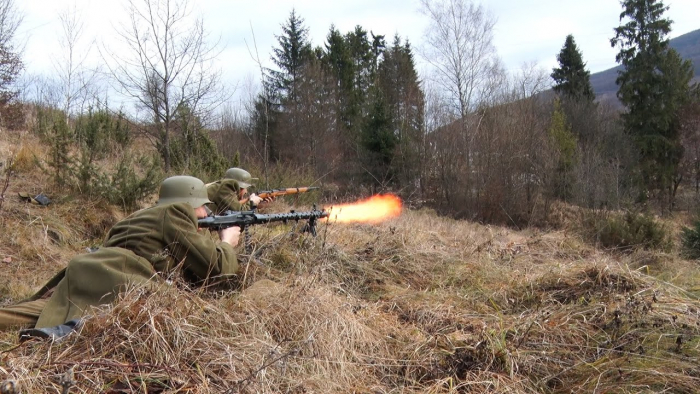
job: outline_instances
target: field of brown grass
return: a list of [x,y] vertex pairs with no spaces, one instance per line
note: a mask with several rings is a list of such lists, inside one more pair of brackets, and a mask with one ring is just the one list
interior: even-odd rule
[[[94,309],[79,331],[56,343],[33,341],[18,343],[16,331],[0,333],[0,382],[18,387],[22,393],[240,393],[583,393],[696,392],[700,384],[700,269],[697,262],[682,259],[676,250],[661,252],[640,250],[624,253],[605,251],[585,242],[576,231],[575,215],[562,208],[562,229],[548,232],[535,229],[516,230],[442,218],[429,210],[405,210],[400,217],[377,225],[320,224],[318,238],[299,233],[292,225],[260,225],[251,230],[253,251],[240,257],[247,271],[231,288],[183,290],[180,280],[167,289],[134,288],[113,304]],[[74,256],[100,241],[112,224],[127,214],[113,207],[68,196],[53,187],[39,141],[8,136],[0,144],[0,162],[12,156],[21,163],[8,185],[0,212],[0,304],[13,303],[31,294]],[[54,202],[46,208],[20,201],[16,193],[47,194]],[[269,211],[285,211],[291,207],[278,201]]]

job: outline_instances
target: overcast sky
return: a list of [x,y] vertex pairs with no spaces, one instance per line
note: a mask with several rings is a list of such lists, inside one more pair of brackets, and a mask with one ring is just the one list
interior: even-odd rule
[[[313,46],[322,46],[332,23],[342,33],[346,33],[358,25],[373,33],[387,35],[389,44],[395,34],[409,40],[414,47],[419,46],[428,21],[421,13],[419,0],[256,0],[192,0],[196,11],[202,15],[211,36],[220,37],[224,50],[220,60],[228,83],[241,83],[246,79],[258,79],[257,67],[246,46],[252,47],[254,34],[261,60],[269,67],[271,48],[276,45],[275,36],[281,33],[281,25],[286,21],[293,8],[305,20]],[[548,70],[556,65],[556,55],[562,47],[567,34],[573,34],[591,73],[614,67],[616,50],[611,47],[609,41],[613,34],[613,28],[619,25],[620,3],[616,0],[489,0],[481,2],[497,20],[494,43],[503,62],[510,71],[518,70],[524,63],[534,62]],[[57,15],[71,6],[76,7],[84,22],[83,46],[93,39],[114,50],[118,50],[118,44],[114,43],[114,31],[124,13],[124,0],[23,0],[15,2],[24,15],[24,21],[19,32],[19,38],[25,45],[24,59],[29,73],[51,73],[53,59],[61,55],[57,42],[62,28]],[[700,0],[668,0],[663,3],[671,7],[665,16],[673,20],[671,38],[700,28]]]

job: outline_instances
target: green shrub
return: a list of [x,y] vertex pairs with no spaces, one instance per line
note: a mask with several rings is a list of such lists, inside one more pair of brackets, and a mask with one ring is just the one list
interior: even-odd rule
[[131,143],[132,135],[129,125],[124,119],[121,113],[117,115],[113,115],[106,109],[93,110],[91,107],[86,114],[76,117],[74,129],[75,139],[81,147],[90,151],[92,156],[96,159],[103,159],[107,153],[112,152],[118,147],[125,148]]
[[[155,192],[159,186],[162,179],[162,175],[158,158],[154,157],[141,157],[135,158],[131,155],[125,154],[121,159],[115,171],[111,174],[98,174],[98,186],[100,196],[112,204],[121,205],[125,210],[130,211],[136,209],[139,201]],[[141,168],[141,174],[136,170]]]
[[681,235],[681,241],[684,255],[691,259],[700,259],[700,219],[696,219],[693,223],[692,227],[683,227]]
[[48,106],[36,105],[35,108],[36,113],[34,122],[31,125],[31,130],[34,134],[44,138],[50,141],[50,135],[52,132],[56,122],[62,120],[65,124],[66,117],[65,112]]
[[177,173],[185,173],[199,178],[204,180],[209,179],[220,179],[229,167],[229,163],[221,154],[218,150],[214,141],[211,139],[206,130],[200,130],[199,132],[173,138],[170,143],[172,168]]
[[[152,194],[157,189],[162,178],[159,161],[155,158],[141,157],[127,153],[132,142],[132,134],[128,122],[122,114],[113,115],[106,109],[90,110],[70,121],[63,112],[46,107],[37,107],[37,120],[34,131],[45,139],[50,146],[49,164],[57,186],[66,186],[71,190],[85,196],[102,198],[110,203],[122,206],[126,210],[137,209],[138,201]],[[109,157],[116,161],[116,167],[110,171],[103,161]]]
[[606,248],[613,248],[625,250],[639,248],[668,251],[673,245],[667,229],[664,225],[656,221],[653,217],[639,213],[627,212],[622,216],[605,213],[597,213],[590,215],[583,221],[588,235],[592,237],[594,241]]
[[49,151],[50,155],[48,164],[53,169],[54,181],[56,185],[61,186],[70,185],[73,174],[74,159],[70,154],[71,146],[73,139],[73,134],[63,118],[54,117],[54,121],[44,136],[50,145]]
[[83,148],[75,161],[73,171],[74,184],[77,185],[77,188],[82,194],[91,195],[91,196],[95,194],[94,180],[99,176],[99,169],[94,160],[95,155],[94,151]]

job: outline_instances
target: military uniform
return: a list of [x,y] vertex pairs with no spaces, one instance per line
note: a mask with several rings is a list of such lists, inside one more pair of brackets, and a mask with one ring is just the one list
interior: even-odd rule
[[238,211],[254,209],[250,199],[243,204],[239,202],[240,189],[249,189],[253,186],[253,182],[258,180],[258,178],[253,178],[249,172],[237,167],[227,169],[224,175],[223,179],[206,185],[208,197],[215,205],[215,213],[220,214],[227,210]]
[[239,197],[240,187],[238,181],[231,179],[223,179],[206,185],[207,189],[208,198],[214,203],[215,207],[214,214],[220,214],[228,210],[236,211],[249,210],[252,208],[249,200],[242,205],[239,201]]
[[[118,223],[110,230],[102,247],[94,253],[78,255],[36,295],[23,303],[0,309],[0,328],[21,324],[28,325],[35,321],[38,328],[55,326],[83,315],[89,307],[112,302],[117,293],[127,285],[149,283],[153,279],[160,280],[162,274],[166,275],[177,269],[181,270],[185,278],[196,283],[217,276],[229,276],[237,273],[238,265],[234,248],[227,243],[214,241],[208,234],[198,232],[196,216],[191,204],[180,202],[156,206],[136,212]],[[47,290],[52,292],[49,299],[41,296],[47,294]],[[57,283],[53,289],[51,283]]]

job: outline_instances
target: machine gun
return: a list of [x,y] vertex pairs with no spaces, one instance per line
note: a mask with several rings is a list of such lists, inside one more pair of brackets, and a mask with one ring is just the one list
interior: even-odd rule
[[253,211],[226,211],[224,214],[211,216],[198,220],[198,227],[216,231],[238,225],[243,233],[248,226],[280,221],[286,223],[290,221],[309,220],[302,230],[316,236],[316,225],[319,218],[327,218],[331,213],[323,209],[319,210],[314,207],[312,211],[297,212],[293,211],[281,214],[260,214]]

